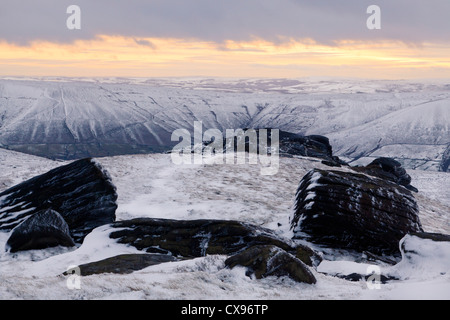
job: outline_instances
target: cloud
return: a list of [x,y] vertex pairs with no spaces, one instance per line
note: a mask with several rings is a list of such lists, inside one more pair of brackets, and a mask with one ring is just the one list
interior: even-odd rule
[[[132,0],[125,1],[111,0],[39,0],[2,0],[0,14],[0,39],[13,43],[24,45],[36,40],[69,43],[79,39],[93,39],[100,35],[116,35],[133,37],[138,44],[152,47],[152,43],[146,43],[142,38],[173,38],[196,39],[224,44],[227,40],[236,41],[247,41],[255,39],[263,39],[274,43],[290,41],[292,39],[312,39],[317,42],[332,45],[342,40],[368,41],[387,40],[396,40],[413,44],[428,42],[450,42],[450,26],[448,22],[450,10],[450,1],[446,0],[350,0],[346,1],[326,0],[309,1],[303,0]],[[376,4],[381,7],[382,30],[368,30],[366,26],[367,15],[366,10],[370,4]],[[66,19],[70,16],[65,11],[70,4],[77,4],[81,9],[81,30],[69,30],[66,26]]]
[[135,43],[139,45],[148,47],[152,49],[156,49],[157,48],[155,44],[148,40],[144,39],[133,39]]

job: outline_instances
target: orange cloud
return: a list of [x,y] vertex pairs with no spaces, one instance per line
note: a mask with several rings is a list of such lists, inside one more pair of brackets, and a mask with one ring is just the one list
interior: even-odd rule
[[258,39],[246,42],[227,41],[221,44],[193,39],[155,38],[138,38],[115,36],[99,36],[93,40],[78,40],[71,44],[63,44],[40,41],[36,41],[27,46],[19,46],[4,42],[0,43],[0,71],[2,75],[29,76],[120,76],[143,77],[195,76],[240,77],[292,77],[315,76],[340,76],[374,78],[401,78],[450,77],[450,45],[427,43],[419,47],[408,46],[403,43],[391,41],[373,43],[358,41],[342,41],[330,46],[319,44],[310,39],[292,40],[277,44]]

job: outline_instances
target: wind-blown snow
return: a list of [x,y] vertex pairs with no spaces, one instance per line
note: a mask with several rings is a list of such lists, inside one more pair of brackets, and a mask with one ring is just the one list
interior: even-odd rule
[[[438,242],[427,239],[421,239],[415,236],[407,235],[401,241],[401,243],[406,243],[406,250],[413,250],[413,252],[402,252],[402,260],[397,264],[393,266],[385,265],[376,265],[365,263],[359,263],[351,261],[339,260],[334,261],[324,260],[318,267],[318,271],[326,274],[341,275],[349,275],[354,273],[362,275],[367,279],[373,275],[373,271],[377,271],[376,274],[393,277],[397,279],[384,284],[379,283],[380,289],[364,290],[359,298],[366,299],[420,299],[446,300],[450,299],[450,242]],[[380,279],[373,277],[368,288]]]
[[[381,290],[369,290],[365,282],[352,282],[319,272],[313,271],[318,283],[313,285],[301,284],[284,277],[270,277],[259,280],[251,279],[245,275],[245,269],[238,267],[231,270],[223,266],[227,256],[213,255],[186,261],[164,263],[125,275],[111,274],[92,275],[80,278],[81,290],[70,290],[67,286],[68,277],[60,275],[71,266],[94,261],[120,254],[138,252],[135,248],[118,244],[107,237],[107,228],[103,226],[94,230],[79,248],[55,248],[20,252],[13,254],[0,250],[0,298],[5,299],[277,299],[356,299],[449,298],[446,294],[439,295],[435,292],[449,292],[450,281],[448,272],[443,275],[420,267],[423,262],[433,263],[432,251],[422,262],[409,262],[414,265],[398,265],[398,271],[405,275],[407,271],[411,273],[409,278],[381,285]],[[214,218],[239,220],[269,228],[281,235],[290,238],[289,217],[292,211],[297,187],[302,177],[314,167],[329,168],[313,159],[303,158],[281,158],[279,172],[272,176],[260,175],[260,165],[224,165],[214,164],[192,165],[173,165],[169,154],[155,154],[99,158],[95,160],[108,172],[117,188],[118,198],[117,220],[141,217],[184,219]],[[450,233],[449,214],[449,195],[443,191],[443,185],[448,184],[448,174],[444,173],[408,170],[413,177],[413,183],[420,191],[417,198],[420,208],[431,206],[435,212],[428,210],[423,224],[425,231]],[[0,191],[63,163],[0,149]],[[318,271],[328,263],[328,268],[351,270],[357,263],[344,256],[336,256],[335,261],[324,261]],[[4,247],[9,233],[0,232],[0,248]],[[411,276],[420,271],[420,280]],[[426,252],[430,247],[420,247]],[[332,264],[340,260],[342,265]],[[357,268],[363,269],[368,266],[364,265]],[[415,271],[415,263],[419,269]]]

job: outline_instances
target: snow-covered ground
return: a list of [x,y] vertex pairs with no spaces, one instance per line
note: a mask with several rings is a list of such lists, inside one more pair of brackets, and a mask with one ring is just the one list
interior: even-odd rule
[[[245,275],[245,269],[237,267],[231,270],[224,267],[225,255],[213,255],[180,262],[171,262],[149,267],[127,275],[110,274],[92,275],[76,279],[60,275],[71,266],[98,260],[118,254],[137,252],[134,248],[117,244],[108,238],[103,227],[99,227],[87,236],[82,246],[76,249],[58,248],[21,252],[13,254],[0,250],[0,299],[205,299],[249,299],[264,300],[281,299],[285,300],[298,299],[450,299],[450,249],[447,244],[418,243],[418,259],[403,261],[395,266],[379,266],[382,270],[398,276],[401,280],[379,285],[379,289],[370,289],[365,281],[353,282],[329,275],[331,273],[349,273],[367,270],[368,265],[355,262],[354,258],[340,254],[323,261],[313,272],[318,282],[313,285],[297,283],[285,277],[270,277],[259,280],[251,279]],[[118,201],[117,219],[121,220],[136,217],[151,217],[181,219],[211,218],[240,220],[273,229],[282,236],[290,237],[289,218],[292,212],[294,197],[299,181],[312,167],[328,168],[315,159],[305,158],[281,158],[279,172],[272,176],[261,176],[259,165],[214,165],[205,163],[201,165],[174,165],[169,154],[153,154],[109,157],[97,159],[111,175],[119,196]],[[413,179],[412,184],[420,190],[416,197],[420,207],[422,223],[425,231],[450,234],[450,181],[448,173],[408,170]],[[64,163],[0,149],[0,191]],[[0,232],[0,248],[4,248],[9,233]],[[80,289],[73,289],[73,280],[80,281]]]

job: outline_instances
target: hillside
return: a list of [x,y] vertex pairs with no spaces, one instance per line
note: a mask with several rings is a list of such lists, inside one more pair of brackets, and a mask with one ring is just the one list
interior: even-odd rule
[[202,121],[203,129],[216,128],[223,132],[227,129],[246,128],[276,128],[295,133],[309,135],[316,134],[328,136],[336,154],[350,160],[368,161],[367,157],[389,156],[398,159],[408,168],[419,168],[429,170],[448,169],[447,158],[444,154],[450,142],[450,135],[448,125],[450,117],[450,85],[445,82],[367,81],[348,79],[302,79],[298,80],[268,79],[120,79],[85,79],[47,78],[43,79],[0,79],[0,147],[56,159],[76,159],[88,156],[105,156],[168,151],[176,142],[171,141],[171,133],[180,127],[193,131],[194,121]]

